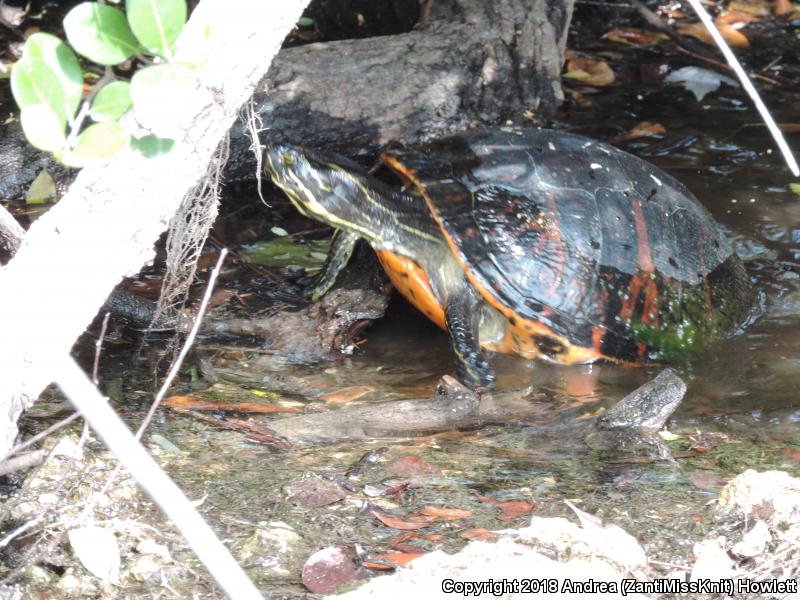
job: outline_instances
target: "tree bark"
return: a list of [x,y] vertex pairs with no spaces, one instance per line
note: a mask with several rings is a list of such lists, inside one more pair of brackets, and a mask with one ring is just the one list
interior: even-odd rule
[[[264,139],[300,143],[344,154],[372,153],[392,142],[413,143],[476,126],[521,121],[526,110],[541,119],[547,118],[561,101],[560,74],[574,0],[422,0],[424,11],[416,30],[404,34],[312,44],[280,51],[255,95],[259,113],[268,130],[263,135]],[[19,148],[18,138],[8,134],[0,150],[0,197],[7,199],[21,196],[39,168],[16,169],[14,157],[23,154],[40,160],[42,154]],[[254,162],[243,122],[232,130],[232,146],[227,175],[230,179],[253,178]],[[57,182],[65,178],[56,172]]]
[[[561,101],[560,73],[574,0],[429,0],[418,28],[406,34],[313,44],[280,51],[257,94],[258,110],[268,130],[264,138],[303,144],[349,155],[359,152],[373,152],[392,142],[412,143],[477,126],[522,120],[527,110],[539,117],[548,117]],[[252,177],[252,159],[247,153],[247,143],[235,134],[229,168],[232,177]]]
[[190,107],[191,125],[169,154],[150,161],[131,151],[117,157],[101,168],[84,168],[61,201],[32,225],[16,255],[0,273],[0,407],[0,455],[4,455],[13,444],[18,416],[30,405],[52,378],[52,367],[61,363],[77,337],[91,321],[113,287],[126,275],[135,273],[154,256],[153,246],[188,191],[206,174],[208,164],[236,117],[242,104],[248,99],[304,7],[305,0],[276,3],[253,0],[201,0],[182,35],[206,40],[207,55],[202,75],[207,100]]

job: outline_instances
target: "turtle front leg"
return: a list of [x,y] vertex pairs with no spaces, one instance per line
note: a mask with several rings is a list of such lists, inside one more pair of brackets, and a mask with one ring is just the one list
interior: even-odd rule
[[464,384],[472,389],[483,388],[490,388],[495,380],[495,374],[486,359],[480,347],[478,334],[481,314],[481,301],[468,282],[463,281],[458,290],[449,295],[445,314],[450,343],[455,358],[457,378]]
[[313,278],[305,295],[313,301],[317,301],[327,293],[334,284],[339,274],[350,260],[359,236],[353,232],[337,229],[332,237],[330,250],[321,271]]

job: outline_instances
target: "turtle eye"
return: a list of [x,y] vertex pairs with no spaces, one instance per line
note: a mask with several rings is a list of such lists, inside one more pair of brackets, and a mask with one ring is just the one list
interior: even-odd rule
[[286,152],[282,156],[282,162],[284,166],[289,167],[293,166],[295,164],[295,160],[291,153]]

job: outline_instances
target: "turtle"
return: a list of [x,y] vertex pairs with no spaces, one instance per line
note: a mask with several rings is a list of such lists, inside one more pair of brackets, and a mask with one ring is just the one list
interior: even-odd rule
[[335,228],[329,257],[311,286],[311,296],[318,299],[330,289],[361,238],[371,244],[395,288],[437,325],[448,332],[459,381],[474,389],[490,389],[496,377],[486,357],[494,351],[566,364],[590,363],[599,360],[635,365],[674,360],[740,328],[749,317],[755,299],[751,280],[721,227],[683,184],[646,161],[605,143],[564,131],[532,128],[482,128],[449,135],[414,147],[385,151],[380,158],[406,185],[393,187],[350,159],[283,143],[270,144],[265,147],[265,171],[302,214]]

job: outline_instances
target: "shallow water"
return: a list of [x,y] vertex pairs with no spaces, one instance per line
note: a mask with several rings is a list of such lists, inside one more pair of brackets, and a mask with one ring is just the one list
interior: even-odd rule
[[[400,533],[377,523],[365,508],[378,501],[405,515],[431,504],[473,510],[473,517],[457,526],[438,523],[424,530],[446,534],[438,544],[422,542],[423,549],[455,549],[464,543],[457,531],[474,527],[500,528],[525,525],[528,517],[498,522],[497,511],[476,499],[476,492],[502,500],[532,500],[537,515],[568,515],[563,498],[622,526],[642,540],[652,559],[682,565],[691,559],[691,545],[707,532],[702,509],[728,479],[746,468],[781,468],[800,476],[800,399],[797,392],[800,340],[800,199],[787,189],[791,178],[762,127],[749,127],[757,119],[740,98],[720,92],[698,104],[690,94],[674,89],[654,91],[630,89],[592,98],[596,104],[587,112],[571,112],[563,117],[575,132],[609,140],[640,120],[660,121],[668,129],[665,140],[641,139],[623,146],[672,173],[694,192],[734,238],[760,293],[760,312],[743,332],[723,341],[705,353],[673,366],[690,386],[685,401],[667,425],[669,430],[683,437],[669,443],[679,457],[676,463],[642,461],[596,442],[580,424],[654,376],[661,367],[631,368],[606,364],[566,367],[502,356],[494,357],[499,389],[534,387],[530,402],[540,403],[545,418],[409,439],[385,439],[281,452],[247,441],[241,434],[218,431],[205,423],[167,413],[150,428],[178,446],[182,453],[166,460],[169,471],[192,497],[208,496],[202,509],[226,531],[234,550],[246,546],[254,531],[275,520],[286,522],[301,536],[301,557],[330,544],[360,544],[368,555],[387,551],[387,540]],[[297,368],[293,372],[330,391],[359,384],[375,388],[357,402],[429,396],[441,375],[453,372],[446,335],[395,298],[386,318],[372,327],[353,357],[341,362]],[[322,509],[291,505],[281,487],[311,474],[340,476],[367,452],[385,446],[383,461],[348,479],[352,487],[347,500]],[[396,497],[375,499],[365,493],[365,486],[404,480],[386,473],[384,466],[409,453],[440,470],[440,475]],[[300,595],[298,564],[282,575],[269,569],[278,558],[268,552],[251,562],[251,574],[281,596]],[[252,400],[253,390],[228,388],[222,394]],[[307,410],[332,410],[319,402],[307,402]],[[619,102],[632,108],[620,118]]]

